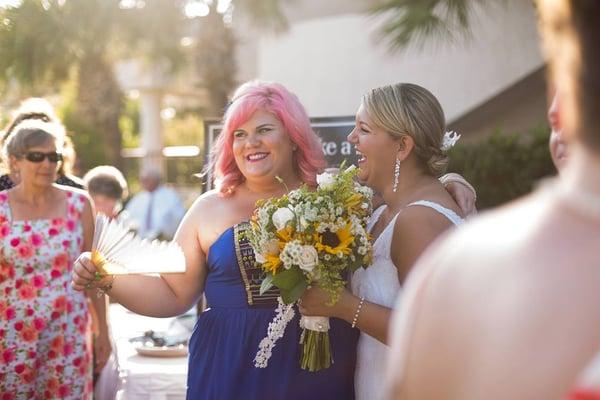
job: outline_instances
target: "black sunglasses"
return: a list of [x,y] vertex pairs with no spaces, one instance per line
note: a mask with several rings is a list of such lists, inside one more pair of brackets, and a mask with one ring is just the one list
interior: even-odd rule
[[62,154],[57,152],[49,152],[47,153],[34,151],[32,152],[27,152],[24,157],[29,161],[35,163],[41,163],[46,157],[50,163],[56,163],[63,160]]

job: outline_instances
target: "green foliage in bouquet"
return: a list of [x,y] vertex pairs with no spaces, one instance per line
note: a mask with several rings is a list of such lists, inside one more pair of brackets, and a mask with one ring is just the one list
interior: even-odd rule
[[251,222],[252,228],[248,235],[256,254],[257,261],[261,263],[266,275],[261,287],[261,293],[267,290],[273,285],[279,288],[284,302],[290,304],[298,300],[309,284],[315,282],[330,294],[330,303],[335,304],[346,282],[343,275],[345,271],[354,271],[359,267],[369,265],[371,260],[371,247],[368,234],[365,229],[367,220],[371,213],[371,190],[355,182],[356,168],[350,168],[337,175],[327,173],[320,175],[321,182],[316,190],[305,185],[281,197],[259,201]]
[[[318,188],[314,189],[305,185],[281,197],[260,201],[252,218],[248,238],[254,249],[257,262],[261,264],[266,274],[261,286],[261,294],[275,285],[280,290],[282,302],[287,306],[281,304],[273,323],[269,327],[269,336],[262,341],[255,361],[257,366],[265,367],[277,335],[281,335],[289,318],[290,306],[300,298],[309,285],[316,284],[328,293],[330,306],[336,303],[350,273],[363,266],[368,266],[371,262],[372,251],[370,239],[366,229],[366,224],[372,210],[371,202],[372,190],[356,183],[357,168],[351,167],[335,175],[327,172],[317,177]],[[304,329],[301,340],[303,348],[300,364],[303,369],[314,371],[330,367],[332,359],[328,334],[329,322],[327,317],[302,317],[300,324]]]

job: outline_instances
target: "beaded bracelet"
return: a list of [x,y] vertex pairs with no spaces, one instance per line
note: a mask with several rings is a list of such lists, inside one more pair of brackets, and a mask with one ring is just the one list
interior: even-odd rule
[[353,318],[352,324],[352,328],[355,328],[357,323],[358,318],[361,310],[364,303],[365,298],[363,297],[361,297]]

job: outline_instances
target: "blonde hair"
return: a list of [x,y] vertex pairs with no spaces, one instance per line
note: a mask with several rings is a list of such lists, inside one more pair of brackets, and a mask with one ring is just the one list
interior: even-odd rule
[[385,130],[394,138],[399,138],[405,135],[410,136],[414,141],[415,145],[413,150],[428,173],[434,176],[441,176],[445,171],[448,164],[448,157],[441,149],[444,134],[446,129],[444,112],[439,102],[431,92],[420,86],[408,83],[399,83],[372,89],[362,97],[362,103],[367,113],[376,125]]
[[40,120],[25,120],[16,126],[4,141],[2,152],[6,161],[10,155],[18,158],[23,156],[30,148],[46,144],[51,141],[54,141],[58,152],[62,152],[65,138],[65,129],[61,124],[53,122],[44,122]]

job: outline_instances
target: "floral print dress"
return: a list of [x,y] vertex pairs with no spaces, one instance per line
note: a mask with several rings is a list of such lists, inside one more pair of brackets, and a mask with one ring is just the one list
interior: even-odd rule
[[83,195],[67,191],[68,203],[67,218],[12,221],[7,192],[3,190],[0,194],[0,400],[25,399],[92,399],[92,367],[91,322],[85,295],[72,289],[70,285],[73,262],[82,250],[83,238],[83,229],[80,218],[85,202]]

